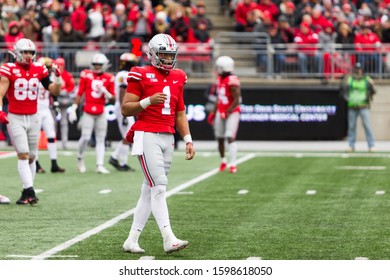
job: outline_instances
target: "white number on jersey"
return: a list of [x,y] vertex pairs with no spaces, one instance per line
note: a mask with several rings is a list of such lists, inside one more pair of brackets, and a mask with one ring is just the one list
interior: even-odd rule
[[165,115],[169,115],[171,114],[170,105],[171,94],[170,93],[170,88],[169,86],[165,86],[163,90],[163,93],[166,94],[167,97],[164,103],[164,108],[162,110],[162,114]]
[[24,78],[19,78],[15,80],[14,85],[14,95],[16,99],[17,100],[22,101],[26,99],[35,100],[37,99],[38,85],[39,87],[40,81],[36,78],[32,78],[28,80]]
[[228,104],[228,99],[226,95],[226,88],[224,87],[219,87],[218,89],[218,93],[217,93],[219,101],[220,99],[221,104]]
[[103,85],[103,81],[101,80],[92,80],[91,87],[92,88],[91,95],[94,98],[99,99],[101,98],[103,94],[100,90],[100,86],[101,88]]

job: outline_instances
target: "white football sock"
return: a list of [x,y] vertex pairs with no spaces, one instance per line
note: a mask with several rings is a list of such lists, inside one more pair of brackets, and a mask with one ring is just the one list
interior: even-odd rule
[[116,148],[111,155],[112,158],[117,159],[119,158],[121,145],[122,145],[122,141],[120,141],[116,147]]
[[105,143],[104,138],[102,138],[96,137],[96,162],[97,166],[102,165],[104,165],[105,147]]
[[141,194],[134,212],[134,216],[133,220],[132,229],[142,231],[146,224],[149,217],[151,213],[151,189],[149,185],[145,184],[143,184],[141,188]]
[[153,215],[157,223],[160,230],[167,226],[171,225],[170,224],[169,214],[166,199],[166,186],[162,185],[157,185],[151,188],[151,207]]
[[237,156],[237,143],[235,142],[231,142],[233,143],[228,144],[229,153],[230,161],[230,165],[234,165],[235,167],[235,163]]
[[129,144],[126,144],[120,143],[119,164],[122,166],[128,163],[129,154],[130,148]]
[[83,158],[83,155],[88,143],[89,139],[85,137],[81,136],[78,142],[78,152],[77,157],[81,159]]
[[176,239],[176,238],[172,230],[170,225],[166,225],[166,226],[160,229],[161,234],[163,238],[163,240],[166,240],[168,238],[172,240],[172,239]]
[[48,148],[49,156],[51,160],[56,160],[57,158],[57,150],[56,143],[50,143],[49,141],[48,146]]
[[[18,159],[18,172],[22,182],[25,189],[33,186],[33,182],[32,175],[28,160],[22,160]],[[35,165],[35,162],[34,163]]]
[[34,160],[30,165],[29,163],[29,167],[31,172],[33,182],[34,182],[36,173],[36,160]]

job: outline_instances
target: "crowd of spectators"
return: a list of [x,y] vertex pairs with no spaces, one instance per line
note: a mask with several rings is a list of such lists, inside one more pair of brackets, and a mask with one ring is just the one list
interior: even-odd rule
[[[298,51],[299,67],[302,73],[307,73],[308,58],[314,66],[313,72],[328,72],[330,67],[329,61],[331,56],[329,46],[335,43],[340,45],[339,49],[354,51],[358,54],[348,58],[349,65],[354,65],[355,61],[361,63],[365,71],[379,73],[381,55],[376,52],[383,44],[390,43],[390,0],[258,0],[221,0],[221,4],[230,6],[230,14],[235,20],[235,32],[266,32],[270,35],[271,43],[276,44],[282,43],[289,44],[295,44]],[[341,56],[340,63],[346,62],[346,58]],[[260,56],[259,65],[264,65]],[[320,46],[321,54],[317,51]]]
[[[33,40],[37,45],[50,50],[46,55],[52,58],[56,58],[63,55],[61,48],[70,48],[72,43],[82,43],[81,48],[88,49],[97,49],[101,42],[113,47],[119,43],[128,43],[131,50],[135,38],[137,43],[148,42],[155,34],[162,33],[170,34],[178,42],[192,43],[203,42],[210,42],[210,32],[213,23],[207,18],[205,2],[192,3],[188,0],[126,0],[122,1],[114,0],[47,0],[43,1],[37,0],[0,0],[0,40],[2,48],[12,49],[15,42],[19,39],[24,37]],[[80,48],[80,44],[72,47]]]

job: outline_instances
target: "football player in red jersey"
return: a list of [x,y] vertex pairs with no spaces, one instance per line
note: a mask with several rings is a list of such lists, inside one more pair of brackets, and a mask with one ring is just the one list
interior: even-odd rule
[[166,199],[167,175],[171,166],[174,149],[174,141],[175,125],[186,144],[186,160],[192,160],[195,154],[184,104],[183,95],[184,87],[187,81],[187,77],[184,71],[175,68],[177,60],[178,46],[171,36],[164,34],[157,34],[149,41],[147,54],[152,65],[141,67],[133,67],[128,74],[128,84],[122,105],[122,115],[127,116],[137,116],[137,120],[128,133],[127,140],[133,142],[132,155],[137,155],[145,177],[141,189],[141,194],[136,207],[133,221],[128,238],[123,245],[123,250],[135,253],[145,253],[138,243],[139,237],[151,213],[154,217],[162,234],[164,251],[168,253],[181,250],[188,246],[188,241],[178,239],[172,232]]
[[222,56],[217,59],[215,63],[217,74],[218,74],[216,86],[217,100],[215,108],[208,116],[208,122],[214,126],[214,132],[218,142],[218,148],[221,158],[220,171],[224,171],[228,164],[228,162],[225,156],[225,140],[227,139],[230,158],[229,165],[229,173],[237,173],[237,168],[235,163],[237,154],[237,150],[236,135],[239,127],[240,115],[240,108],[239,106],[241,98],[240,82],[237,76],[233,74],[234,67],[234,63],[233,59],[227,56]]
[[38,200],[33,187],[36,170],[35,155],[37,148],[40,128],[37,110],[38,87],[41,84],[54,95],[59,95],[61,88],[60,70],[53,64],[53,70],[55,74],[54,82],[50,81],[48,69],[43,64],[35,62],[36,52],[36,46],[31,40],[23,38],[16,42],[13,53],[15,58],[15,63],[6,63],[1,66],[0,71],[0,110],[2,106],[3,99],[6,94],[9,101],[9,111],[8,116],[2,111],[0,111],[0,122],[7,124],[8,130],[18,157],[18,172],[23,184],[23,189],[21,197],[15,202],[18,204],[36,204]]
[[62,85],[60,96],[58,97],[59,107],[61,115],[60,123],[61,131],[61,136],[62,148],[67,149],[69,129],[68,124],[67,112],[67,108],[71,105],[72,101],[71,93],[73,94],[75,87],[75,83],[73,75],[65,69],[65,60],[60,57],[54,61],[61,71]]
[[81,136],[78,142],[78,160],[77,165],[79,173],[85,173],[86,169],[83,158],[85,150],[94,130],[96,138],[96,172],[102,174],[108,174],[111,172],[104,167],[105,145],[105,139],[107,131],[107,120],[105,112],[105,105],[107,101],[115,100],[114,85],[114,77],[112,74],[105,72],[109,65],[109,61],[105,55],[101,53],[96,53],[92,59],[92,69],[86,69],[81,72],[80,77],[78,92],[73,104],[68,111],[68,118],[71,123],[75,122],[77,118],[76,110],[80,104],[82,96],[85,94],[85,100],[83,110],[83,116],[81,122]]

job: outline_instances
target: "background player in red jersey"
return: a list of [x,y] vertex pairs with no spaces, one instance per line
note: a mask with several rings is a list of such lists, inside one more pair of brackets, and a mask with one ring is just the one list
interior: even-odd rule
[[60,123],[61,131],[61,136],[62,148],[67,149],[69,130],[67,114],[67,108],[73,103],[71,95],[74,91],[75,87],[75,83],[73,75],[65,69],[65,60],[59,56],[54,62],[59,68],[61,72],[62,86],[60,96],[58,96],[59,107],[61,115]]
[[9,111],[8,116],[2,111],[0,111],[0,122],[7,124],[8,130],[18,157],[18,169],[19,175],[23,184],[23,189],[21,197],[17,200],[16,204],[34,204],[38,202],[38,198],[35,193],[33,186],[36,171],[35,154],[37,148],[40,129],[37,111],[37,106],[38,90],[40,83],[54,95],[59,95],[61,88],[60,70],[53,64],[53,70],[55,74],[54,82],[50,81],[48,70],[43,64],[34,62],[36,55],[36,46],[31,40],[23,38],[16,42],[13,54],[17,62],[3,64],[0,69],[0,108],[2,108],[2,100],[6,94],[9,101]]
[[217,100],[215,108],[208,116],[208,122],[214,126],[214,132],[218,142],[218,148],[221,158],[220,171],[224,171],[227,166],[227,160],[225,156],[225,142],[227,138],[230,159],[229,164],[229,173],[237,173],[237,168],[235,164],[237,153],[236,135],[239,127],[240,115],[240,108],[239,106],[241,97],[240,82],[237,76],[233,75],[234,67],[234,63],[233,59],[227,56],[221,56],[215,61],[216,70],[218,74],[216,86]]
[[73,104],[68,111],[68,117],[70,122],[75,122],[77,119],[76,111],[81,101],[82,96],[85,94],[85,98],[83,110],[83,116],[81,122],[81,136],[78,142],[78,160],[77,165],[79,173],[85,173],[86,169],[83,158],[84,152],[91,137],[94,128],[96,139],[96,172],[102,174],[108,174],[111,172],[104,167],[105,145],[105,139],[107,132],[107,121],[105,113],[105,105],[108,100],[114,100],[115,96],[114,89],[114,77],[112,74],[105,72],[109,65],[109,61],[105,55],[101,53],[96,53],[92,59],[92,69],[86,69],[81,72],[78,92]]
[[164,34],[157,34],[149,41],[147,54],[152,66],[134,67],[129,71],[127,91],[122,104],[122,115],[127,116],[137,116],[137,120],[128,133],[127,140],[133,142],[132,155],[137,155],[144,173],[145,178],[141,188],[141,194],[134,214],[134,218],[129,235],[123,246],[124,250],[134,253],[143,253],[144,251],[138,244],[139,237],[151,213],[154,217],[162,234],[164,251],[168,253],[181,250],[188,246],[188,241],[177,239],[171,229],[166,197],[167,176],[170,170],[174,149],[174,141],[175,125],[186,144],[186,160],[193,159],[195,152],[192,141],[183,98],[184,85],[188,82],[186,74],[181,69],[174,69],[177,60],[178,46],[171,36]]

